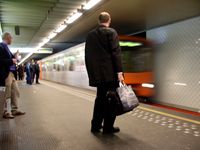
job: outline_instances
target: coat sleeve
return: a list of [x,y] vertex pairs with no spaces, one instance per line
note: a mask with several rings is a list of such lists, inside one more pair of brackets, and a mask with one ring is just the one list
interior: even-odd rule
[[9,65],[9,66],[13,65],[13,63],[12,59],[6,58],[5,57],[3,54],[3,50],[4,50],[0,45],[0,64],[5,65]]
[[119,44],[119,40],[117,32],[114,29],[109,37],[110,48],[111,52],[111,56],[114,67],[114,70],[117,72],[115,73],[123,72],[122,66],[121,53],[121,49]]

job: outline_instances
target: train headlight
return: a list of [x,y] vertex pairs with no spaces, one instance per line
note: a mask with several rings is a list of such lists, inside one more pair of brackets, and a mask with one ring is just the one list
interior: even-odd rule
[[150,88],[154,88],[155,87],[154,84],[146,83],[142,83],[142,87]]

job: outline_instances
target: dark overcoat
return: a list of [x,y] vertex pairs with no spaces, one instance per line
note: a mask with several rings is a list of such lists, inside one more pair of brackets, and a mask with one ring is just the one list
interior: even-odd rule
[[119,44],[118,35],[117,33],[114,29],[110,28],[100,25],[95,29],[89,32],[86,39],[85,54],[85,61],[89,79],[89,85],[92,86],[96,87],[101,84],[111,82],[117,82],[118,78],[117,79],[117,74],[118,72],[122,72],[121,51]]
[[10,70],[10,66],[14,65],[13,64],[13,61],[12,60],[14,57],[12,53],[10,51],[5,43],[0,43],[0,86],[5,86],[5,79],[6,79],[8,75]]

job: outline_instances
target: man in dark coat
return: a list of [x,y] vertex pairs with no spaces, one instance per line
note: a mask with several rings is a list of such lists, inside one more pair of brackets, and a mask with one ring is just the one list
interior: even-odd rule
[[19,65],[18,68],[18,78],[19,80],[23,80],[24,74],[24,69],[23,65]]
[[39,82],[40,68],[40,67],[37,60],[35,60],[35,70],[36,80],[36,84],[41,84]]
[[[40,84],[39,81],[40,68],[37,60],[35,60],[34,62],[33,60],[32,67],[32,83],[35,81],[33,80],[37,81],[34,83],[39,84]],[[34,79],[36,78],[36,80]]]
[[[10,45],[12,41],[12,37],[11,34],[6,32],[7,33],[4,33],[2,37],[3,41],[3,42],[0,43],[0,86],[5,86],[5,93],[3,97],[0,100],[3,101],[4,106],[4,110],[3,114],[3,118],[7,119],[11,119],[15,117],[13,116],[20,115],[24,115],[25,113],[18,110],[18,105],[19,91],[17,83],[13,73],[14,72],[16,71],[16,67],[17,59],[15,59],[13,55],[10,51],[8,47],[8,45]],[[8,112],[8,103],[11,98],[12,114]],[[3,107],[3,106],[0,106],[1,107]]]
[[99,16],[99,26],[95,29],[90,32],[89,33],[86,40],[85,52],[85,56],[86,66],[89,78],[89,85],[97,88],[97,96],[95,102],[93,117],[92,122],[91,132],[96,133],[94,132],[99,132],[102,127],[103,122],[103,133],[111,133],[120,132],[119,128],[114,127],[114,123],[117,116],[111,111],[112,109],[109,103],[109,101],[106,97],[107,91],[115,91],[119,84],[119,82],[124,82],[124,80],[122,72],[121,51],[119,44],[118,36],[117,32],[113,29],[109,28],[111,21],[110,15],[106,12],[102,12]]
[[35,79],[35,64],[33,59],[30,64],[30,68],[31,76],[31,84],[33,84]]
[[26,63],[28,64],[25,65],[26,79],[26,83],[30,85],[32,85],[31,71],[32,69],[31,68],[31,64],[30,66],[31,62],[32,61]]

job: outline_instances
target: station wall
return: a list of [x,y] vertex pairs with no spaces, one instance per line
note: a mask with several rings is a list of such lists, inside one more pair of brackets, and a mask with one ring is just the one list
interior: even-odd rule
[[196,17],[191,19],[164,26],[147,31],[147,38],[153,40],[155,43],[155,78],[156,92],[156,96],[155,100],[161,103],[178,106],[178,107],[185,108],[200,112],[200,17]]

